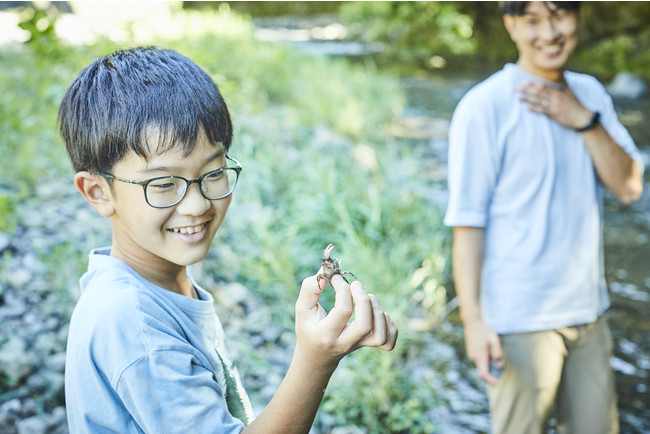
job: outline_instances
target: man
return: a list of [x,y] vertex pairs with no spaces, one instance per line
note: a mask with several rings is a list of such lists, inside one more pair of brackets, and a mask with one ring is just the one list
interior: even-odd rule
[[519,52],[517,64],[510,64],[469,91],[456,108],[450,130],[449,169],[449,204],[444,223],[454,228],[453,269],[459,299],[468,355],[487,384],[495,433],[545,433],[555,408],[559,429],[574,433],[618,433],[616,402],[611,367],[611,338],[604,314],[609,304],[603,269],[602,213],[603,186],[610,189],[622,202],[629,203],[641,196],[643,165],[639,152],[624,127],[619,123],[610,97],[595,78],[564,69],[576,46],[580,7],[579,2],[504,2],[504,24]]

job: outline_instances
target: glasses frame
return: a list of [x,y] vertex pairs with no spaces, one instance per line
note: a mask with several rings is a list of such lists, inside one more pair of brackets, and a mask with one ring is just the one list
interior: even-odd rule
[[[134,184],[142,186],[146,203],[153,208],[167,208],[175,206],[182,201],[189,190],[191,184],[196,183],[199,185],[199,190],[204,198],[210,200],[217,200],[225,198],[232,194],[237,185],[240,174],[243,168],[240,162],[226,154],[226,159],[234,163],[236,167],[225,167],[208,172],[193,180],[189,180],[180,176],[165,176],[157,177],[141,181],[131,180],[118,177],[110,174],[99,172],[92,172],[107,179],[110,179],[126,183]],[[179,179],[185,181],[186,187],[182,196],[175,202],[169,205],[161,206],[155,206],[150,203],[147,194],[147,187],[151,182],[167,178]],[[202,180],[207,176],[219,170],[230,170],[236,173],[235,181],[232,187],[228,193],[222,196],[215,198],[208,198],[201,187]]]

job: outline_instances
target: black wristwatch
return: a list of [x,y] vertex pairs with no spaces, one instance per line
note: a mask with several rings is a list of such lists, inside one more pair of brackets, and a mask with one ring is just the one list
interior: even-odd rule
[[576,129],[574,130],[580,133],[593,129],[597,124],[599,120],[599,116],[600,116],[599,112],[595,111],[596,112],[593,112],[592,116],[588,124],[585,126],[581,128]]

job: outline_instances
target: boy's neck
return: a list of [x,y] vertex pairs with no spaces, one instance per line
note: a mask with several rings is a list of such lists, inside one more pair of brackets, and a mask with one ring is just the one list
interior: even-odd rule
[[135,258],[127,257],[121,253],[119,249],[111,248],[111,256],[116,258],[124,262],[146,280],[162,288],[191,298],[198,299],[198,295],[192,283],[187,275],[187,271],[186,266],[175,266],[171,269],[168,263],[156,263],[139,261]]

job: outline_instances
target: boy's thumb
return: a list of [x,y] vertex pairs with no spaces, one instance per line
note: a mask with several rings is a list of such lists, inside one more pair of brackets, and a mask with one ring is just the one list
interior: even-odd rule
[[323,277],[318,278],[322,269],[321,269],[317,275],[308,277],[303,280],[297,302],[296,303],[296,310],[300,309],[303,310],[308,310],[318,305],[319,298],[322,291],[327,284],[327,279]]

